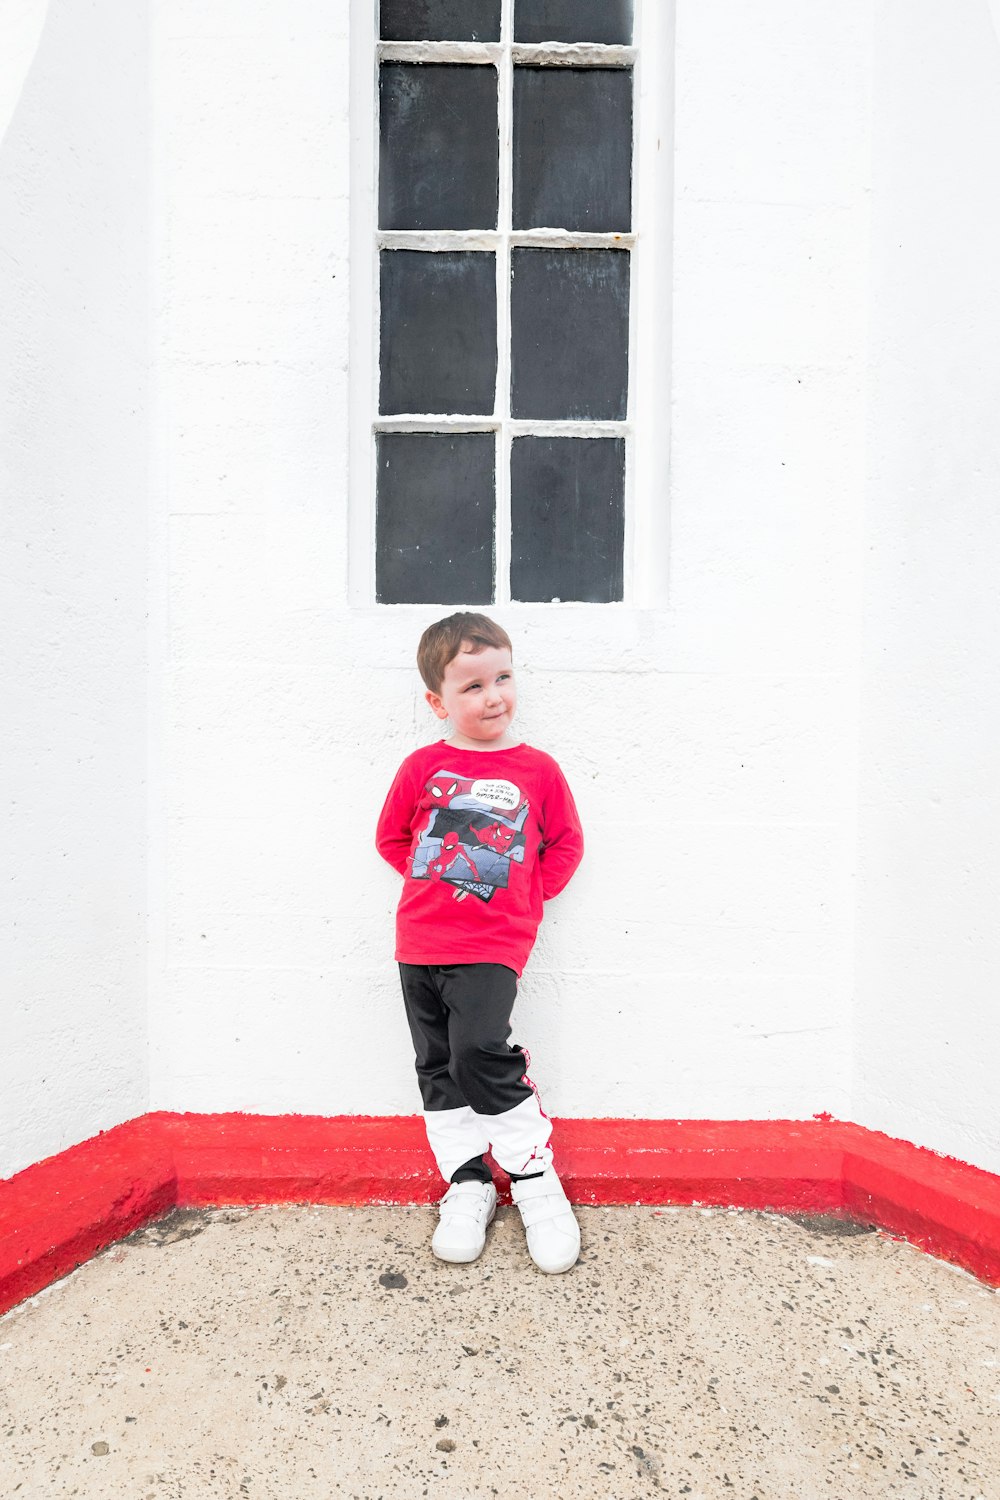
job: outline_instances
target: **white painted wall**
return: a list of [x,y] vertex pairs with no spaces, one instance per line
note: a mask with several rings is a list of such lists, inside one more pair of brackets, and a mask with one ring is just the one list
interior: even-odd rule
[[[671,338],[670,377],[653,394],[670,418],[670,470],[649,452],[641,502],[671,515],[662,609],[508,609],[521,675],[523,735],[559,756],[578,795],[590,842],[586,866],[549,913],[519,999],[517,1030],[552,1113],[755,1118],[835,1113],[996,1167],[989,1080],[997,1057],[990,1005],[995,808],[988,735],[995,664],[997,314],[998,194],[981,161],[996,135],[997,53],[987,0],[903,7],[887,0],[678,0],[672,141],[639,186],[672,236],[660,249],[668,296],[641,309],[640,332]],[[371,271],[351,250],[350,18],[367,6],[154,0],[151,44],[153,365],[149,706],[149,1101],[156,1108],[335,1113],[412,1112],[418,1103],[391,955],[396,879],[370,847],[377,806],[400,757],[435,734],[411,660],[419,631],[439,611],[348,607],[350,278]],[[64,0],[53,15],[2,162],[15,254],[0,261],[18,316],[11,374],[22,441],[13,450],[14,525],[40,562],[16,557],[18,661],[8,692],[28,730],[14,767],[26,789],[12,845],[28,984],[5,1115],[9,1160],[19,1164],[145,1106],[141,885],[143,446],[141,176],[145,114],[141,10],[100,21]],[[112,153],[104,129],[129,120]]]
[[146,1109],[148,1102],[145,1009],[145,811],[146,293],[146,26],[144,6],[118,0],[97,9],[78,0],[53,0],[49,6],[15,4],[11,46],[0,73],[0,528],[4,578],[0,594],[0,702],[3,706],[0,769],[6,819],[0,849],[3,1080],[0,1096],[0,1177]]
[[[157,375],[152,676],[156,714],[152,825],[151,1066],[153,1104],[166,1107],[325,1112],[403,1107],[404,1091],[383,1068],[386,1036],[367,999],[382,912],[366,823],[390,695],[391,671],[358,673],[346,632],[348,325],[348,7],[295,0],[277,6],[262,0],[165,0],[154,9],[155,354]],[[403,1068],[402,1039],[386,1024],[396,1070]]]
[[[678,17],[672,494],[665,471],[646,502],[671,508],[670,607],[658,611],[506,610],[522,671],[522,733],[559,756],[580,798],[591,852],[573,888],[552,907],[522,989],[518,1025],[549,1109],[562,1114],[760,1117],[848,1111],[859,519],[864,467],[864,349],[867,282],[867,93],[871,45],[864,4],[699,4],[683,3]],[[151,1096],[157,1107],[335,1112],[412,1111],[418,1102],[391,954],[396,879],[371,850],[373,820],[400,757],[435,732],[411,662],[420,628],[443,611],[348,609],[344,570],[348,515],[348,273],[370,277],[364,255],[349,268],[348,6],[174,3],[160,7],[155,38],[160,525],[167,566],[159,587],[163,815],[152,844],[162,949],[154,947]],[[643,193],[670,192],[668,140],[661,180],[642,183]]]
[[1000,816],[997,687],[1000,677],[1000,284],[1000,40],[986,3],[878,3],[873,129],[872,392],[869,426],[869,513],[863,672],[864,725],[860,815],[856,1117],[864,1123],[1000,1172],[996,1105],[1000,1058],[1000,931]]

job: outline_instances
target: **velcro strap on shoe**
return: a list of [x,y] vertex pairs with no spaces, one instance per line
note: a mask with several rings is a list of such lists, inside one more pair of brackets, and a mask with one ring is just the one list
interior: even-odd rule
[[528,1203],[519,1203],[518,1207],[525,1229],[547,1221],[557,1220],[568,1215],[572,1218],[572,1213],[567,1199],[563,1196],[551,1196]]
[[512,1196],[517,1205],[534,1199],[553,1198],[568,1202],[562,1185],[555,1173],[551,1171],[512,1182],[511,1189]]
[[512,1185],[512,1195],[520,1213],[525,1228],[544,1222],[554,1220],[572,1212],[567,1198],[561,1184],[549,1175],[548,1181],[541,1177],[523,1180]]
[[488,1206],[489,1195],[483,1185],[476,1183],[453,1184],[439,1204],[439,1211],[442,1217],[465,1217],[477,1219]]

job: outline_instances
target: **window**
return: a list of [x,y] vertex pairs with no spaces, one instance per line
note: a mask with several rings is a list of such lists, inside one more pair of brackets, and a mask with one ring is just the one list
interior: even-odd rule
[[625,597],[626,500],[632,472],[633,134],[635,56],[631,0],[381,0],[377,43],[378,155],[374,234],[377,268],[376,372],[365,433],[375,474],[375,599],[381,603],[617,602]]

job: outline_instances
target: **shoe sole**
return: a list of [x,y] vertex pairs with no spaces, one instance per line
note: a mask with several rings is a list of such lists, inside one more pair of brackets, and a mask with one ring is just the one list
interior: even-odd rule
[[554,1266],[540,1266],[536,1260],[534,1263],[536,1268],[546,1274],[562,1274],[573,1268],[579,1262],[579,1250],[573,1259],[565,1263]]

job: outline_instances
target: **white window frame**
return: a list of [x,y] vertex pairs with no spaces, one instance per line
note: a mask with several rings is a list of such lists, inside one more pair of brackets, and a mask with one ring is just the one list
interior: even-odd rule
[[[673,6],[670,0],[636,0],[634,44],[630,49],[561,45],[537,48],[510,42],[511,2],[504,0],[501,44],[447,43],[379,43],[377,0],[351,0],[351,264],[349,604],[387,621],[394,615],[431,617],[449,605],[375,604],[375,430],[502,431],[497,457],[496,550],[497,601],[488,608],[557,630],[563,620],[567,635],[589,625],[586,635],[633,638],[636,613],[666,607],[669,600],[669,465],[672,155]],[[377,226],[378,72],[380,59],[452,61],[497,58],[506,46],[514,63],[542,54],[594,64],[611,55],[634,66],[633,228],[623,235],[564,235],[547,230],[505,233],[380,231]],[[571,423],[519,421],[509,418],[509,248],[522,244],[628,246],[630,253],[629,401],[625,422]],[[379,248],[463,248],[473,244],[496,249],[498,300],[498,406],[493,418],[378,416]],[[556,435],[569,429],[626,438],[624,599],[618,603],[522,603],[505,599],[510,554],[509,443],[520,431]],[[500,67],[500,224],[509,223],[511,186],[511,67]]]

